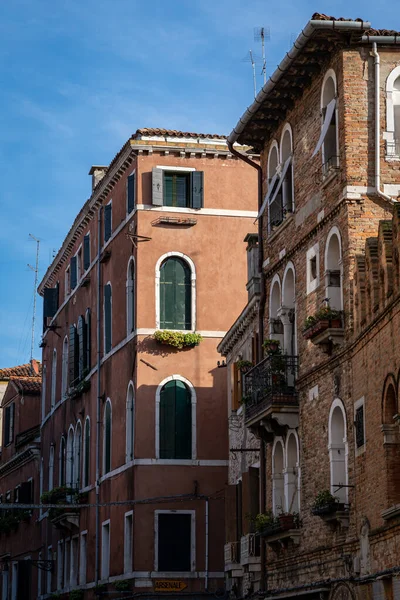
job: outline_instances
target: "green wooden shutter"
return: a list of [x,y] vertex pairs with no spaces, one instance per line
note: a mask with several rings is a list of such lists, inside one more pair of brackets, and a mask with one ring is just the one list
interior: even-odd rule
[[112,230],[112,204],[110,203],[105,206],[104,211],[104,241],[107,242],[111,236]]
[[58,309],[58,286],[52,288],[44,288],[43,307],[43,314],[44,318],[50,317],[51,318],[54,316]]
[[188,389],[184,383],[180,381],[175,381],[175,458],[180,459],[192,459],[192,434],[191,395]]
[[70,263],[70,285],[72,291],[77,285],[77,257],[75,256],[71,258]]
[[163,170],[154,168],[152,170],[152,204],[162,206],[163,204]]
[[175,381],[170,381],[161,389],[160,406],[160,458],[172,459],[176,458],[175,453]]
[[83,483],[84,487],[89,486],[90,466],[90,423],[88,419],[86,419],[85,426],[85,441],[84,454],[85,458],[84,481]]
[[165,173],[164,176],[164,200],[163,204],[166,206],[174,206],[173,182],[173,175],[171,174]]
[[10,430],[9,441],[12,442],[14,438],[14,434],[15,414],[15,403],[13,402],[10,406]]
[[191,272],[189,267],[184,261],[177,257],[171,257],[162,264],[160,271],[160,329],[172,329],[191,330]]
[[188,207],[188,177],[185,173],[185,175],[174,174],[175,184],[175,191],[176,199],[175,206],[182,207]]
[[135,174],[131,174],[127,179],[127,208],[129,214],[134,208],[135,206]]
[[78,372],[77,368],[77,334],[75,325],[70,325],[69,332],[69,358],[68,362],[69,368],[69,385],[74,386],[76,382]]
[[111,284],[104,285],[104,320],[105,342],[105,353],[111,352],[112,344],[112,339],[111,308],[112,297]]
[[111,407],[109,402],[106,403],[105,412],[105,459],[104,461],[105,473],[108,473],[111,469]]
[[90,264],[90,235],[87,233],[84,237],[83,251],[83,255],[84,269],[85,271],[89,268]]
[[5,416],[4,435],[5,445],[8,445],[10,442],[10,407],[6,407],[5,412]]
[[204,173],[200,171],[195,171],[190,174],[191,195],[191,199],[190,206],[195,209],[199,209],[203,207],[203,193],[204,177]]
[[91,364],[91,313],[90,309],[87,309],[86,314],[85,324],[86,338],[86,351],[85,366],[90,372]]
[[78,333],[78,369],[79,379],[82,379],[83,375],[84,365],[85,343],[84,337],[85,337],[84,333],[85,325],[83,316],[79,316],[78,321],[78,329],[77,327]]

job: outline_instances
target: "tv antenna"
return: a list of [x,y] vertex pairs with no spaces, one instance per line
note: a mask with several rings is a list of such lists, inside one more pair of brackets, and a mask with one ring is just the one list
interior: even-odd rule
[[270,40],[270,27],[259,27],[254,29],[254,41],[261,41],[262,51],[262,68],[263,82],[265,86],[266,80],[266,61],[265,46],[265,42]]
[[253,78],[254,98],[255,98],[257,94],[256,79],[256,72],[255,68],[256,64],[260,62],[260,58],[255,55],[251,49],[242,61],[243,62],[251,62],[253,74]]
[[31,345],[30,362],[33,358],[34,345],[35,333],[36,305],[36,293],[38,280],[39,260],[39,256],[40,240],[33,235],[29,233],[29,237],[36,242],[36,260],[35,267],[29,264],[27,265],[35,274],[34,284],[33,301],[33,309],[32,326],[31,341]]

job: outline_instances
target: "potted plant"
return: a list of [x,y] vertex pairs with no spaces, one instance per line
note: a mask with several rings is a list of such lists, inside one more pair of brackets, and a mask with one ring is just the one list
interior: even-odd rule
[[121,581],[116,581],[114,585],[115,589],[120,592],[128,591],[131,589],[130,582],[129,580],[119,580]]
[[240,360],[236,362],[237,367],[240,371],[243,374],[247,373],[253,366],[252,362],[247,360]]
[[176,331],[159,330],[154,333],[154,338],[157,343],[164,345],[168,345],[177,349],[182,349],[185,347],[193,347],[199,344],[202,340],[202,336],[196,332],[192,332],[184,333]]
[[320,308],[315,315],[316,320],[320,323],[329,324],[327,326],[336,328],[341,327],[341,316],[340,312],[330,307],[328,303],[326,305]]
[[254,522],[255,527],[256,531],[259,535],[268,535],[274,531],[279,530],[280,526],[279,520],[273,514],[272,510],[270,509],[265,513],[260,513],[255,517]]
[[275,339],[266,339],[263,343],[263,347],[265,350],[267,355],[276,354],[280,354],[281,352],[280,345],[280,341]]
[[330,514],[337,511],[344,510],[345,506],[344,503],[341,503],[338,497],[333,495],[329,490],[321,490],[317,495],[312,506],[311,512],[315,515],[323,515]]

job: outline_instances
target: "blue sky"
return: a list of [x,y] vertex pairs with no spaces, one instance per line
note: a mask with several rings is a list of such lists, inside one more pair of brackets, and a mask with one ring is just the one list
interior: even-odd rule
[[[271,2],[263,0],[67,0],[13,0],[0,3],[0,175],[1,179],[0,202],[1,213],[0,230],[0,368],[29,361],[34,275],[26,265],[35,261],[35,243],[29,239],[29,232],[41,239],[39,278],[43,276],[54,251],[59,248],[77,212],[90,194],[90,179],[87,174],[92,164],[107,164],[131,134],[139,127],[161,127],[202,132],[228,134],[252,99],[251,64],[242,61],[250,49],[260,54],[260,47],[253,39],[253,27],[270,26],[271,38],[267,45],[267,72],[271,74],[298,33],[316,11],[343,17],[369,19],[375,27],[400,29],[400,12],[393,1],[313,2],[306,0]],[[34,357],[40,358],[41,303],[39,299]]]

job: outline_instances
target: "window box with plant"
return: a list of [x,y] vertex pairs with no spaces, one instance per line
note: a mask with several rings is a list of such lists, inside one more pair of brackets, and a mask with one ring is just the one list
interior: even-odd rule
[[266,339],[263,343],[263,347],[267,355],[276,354],[281,354],[281,352],[280,341],[276,339]]
[[192,348],[200,344],[202,337],[201,335],[195,332],[191,332],[185,333],[177,331],[159,330],[154,333],[154,338],[156,342],[163,345],[167,345],[180,350],[184,348]]
[[311,509],[312,514],[321,517],[325,522],[334,521],[340,522],[344,526],[348,526],[348,518],[349,506],[342,502],[341,503],[339,498],[335,496],[328,490],[322,490],[317,495]]
[[42,504],[55,505],[59,504],[61,507],[51,506],[49,509],[49,518],[55,526],[70,530],[75,526],[79,526],[80,495],[76,489],[65,486],[61,486],[42,494],[40,499]]
[[257,534],[262,537],[266,537],[275,533],[279,531],[281,527],[278,519],[273,513],[270,508],[266,513],[261,513],[257,514],[253,521],[255,528]]
[[244,374],[246,373],[254,366],[252,362],[248,360],[238,360],[236,363],[237,368],[239,369],[242,374]]
[[336,330],[333,336],[334,338],[343,337],[343,316],[342,312],[331,308],[327,303],[326,305],[321,308],[313,315],[308,316],[305,320],[303,331],[303,337],[312,341],[316,341],[313,343],[321,344],[326,343],[325,337],[320,338],[319,336],[328,330]]

